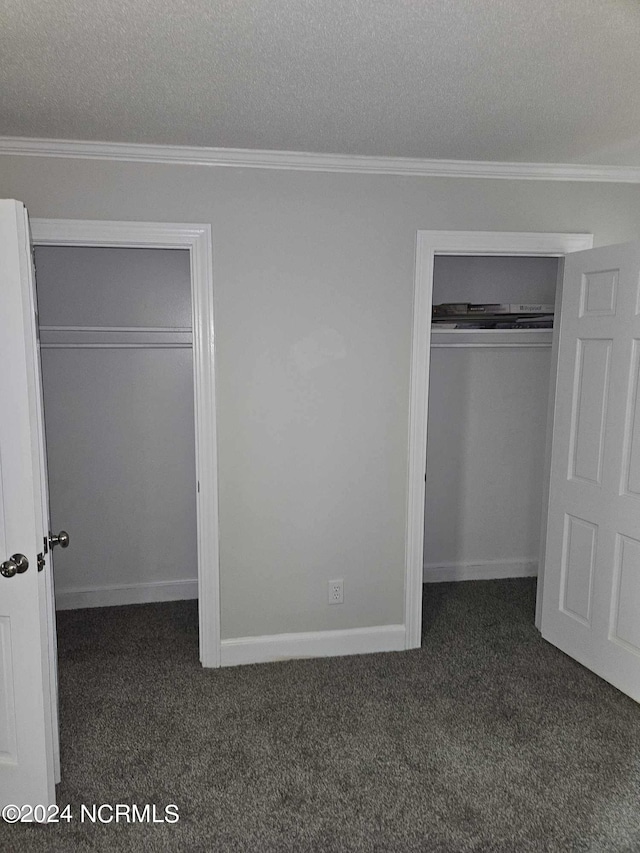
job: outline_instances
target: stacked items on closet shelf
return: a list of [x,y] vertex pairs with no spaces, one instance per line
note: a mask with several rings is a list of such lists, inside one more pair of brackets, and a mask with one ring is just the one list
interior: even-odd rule
[[432,322],[440,328],[486,329],[490,328],[505,329],[532,328],[553,328],[554,305],[542,303],[448,303],[433,305]]

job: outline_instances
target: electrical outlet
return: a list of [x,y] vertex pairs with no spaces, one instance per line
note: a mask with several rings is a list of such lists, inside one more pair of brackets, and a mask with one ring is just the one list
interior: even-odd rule
[[342,604],[344,600],[344,582],[342,578],[328,581],[328,604]]

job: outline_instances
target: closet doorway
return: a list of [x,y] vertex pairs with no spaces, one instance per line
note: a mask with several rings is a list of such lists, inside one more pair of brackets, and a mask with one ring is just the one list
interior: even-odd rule
[[[421,646],[423,582],[537,575],[540,546],[544,547],[550,444],[555,347],[548,319],[537,326],[532,315],[559,313],[563,255],[592,247],[593,235],[502,232],[418,232],[412,356],[405,601],[407,648]],[[538,612],[544,575],[538,574]],[[438,321],[433,323],[434,305],[447,306],[436,310]],[[493,305],[493,315],[477,307]]]
[[559,259],[554,257],[436,255],[434,265],[427,443],[424,558],[424,583],[536,576],[542,505],[542,481],[551,362],[552,333]]
[[211,239],[209,226],[32,220],[36,267],[52,523],[67,528],[73,547],[56,554],[55,589],[58,609],[198,598],[200,659],[204,666],[219,666],[218,544]]

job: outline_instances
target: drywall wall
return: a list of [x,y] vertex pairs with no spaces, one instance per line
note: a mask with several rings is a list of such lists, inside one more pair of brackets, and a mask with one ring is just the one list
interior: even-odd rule
[[558,264],[557,259],[544,257],[468,256],[441,255],[434,258],[433,303],[451,302],[490,303],[538,303],[555,304]]
[[[229,637],[392,624],[403,621],[409,381],[415,242],[417,229],[594,231],[596,245],[640,238],[640,187],[627,185],[443,178],[431,179],[1,156],[0,195],[22,199],[35,217],[208,222],[213,230],[217,370],[222,637]],[[327,579],[344,577],[344,605],[327,606]]]
[[[435,580],[529,574],[536,573],[542,503],[542,472],[545,448],[551,349],[491,346],[505,342],[489,334],[480,345],[465,348],[433,346],[431,358],[428,431],[424,554],[425,580]],[[434,262],[434,302],[555,303],[558,263],[556,258],[440,256]]]
[[498,348],[441,349],[432,350],[427,453],[427,491],[425,515],[425,580],[431,575],[437,579],[478,576],[508,576],[531,571],[538,554],[542,501],[542,484],[549,385],[550,349]]
[[184,348],[166,347],[166,333],[141,334],[142,327],[170,330],[191,327],[190,263],[188,252],[179,250],[54,247],[37,247],[36,258],[51,519],[53,530],[67,529],[74,547],[55,551],[54,570],[57,607],[94,606],[197,596],[196,497],[192,352],[187,334]]

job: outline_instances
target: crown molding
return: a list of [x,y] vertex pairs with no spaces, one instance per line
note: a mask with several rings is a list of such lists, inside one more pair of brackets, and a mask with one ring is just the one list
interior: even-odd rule
[[388,156],[345,155],[289,151],[261,150],[70,140],[21,137],[0,137],[0,154],[8,155],[101,160],[143,163],[229,167],[423,177],[444,177],[558,181],[579,181],[629,183],[640,183],[640,166],[528,163],[409,158]]

